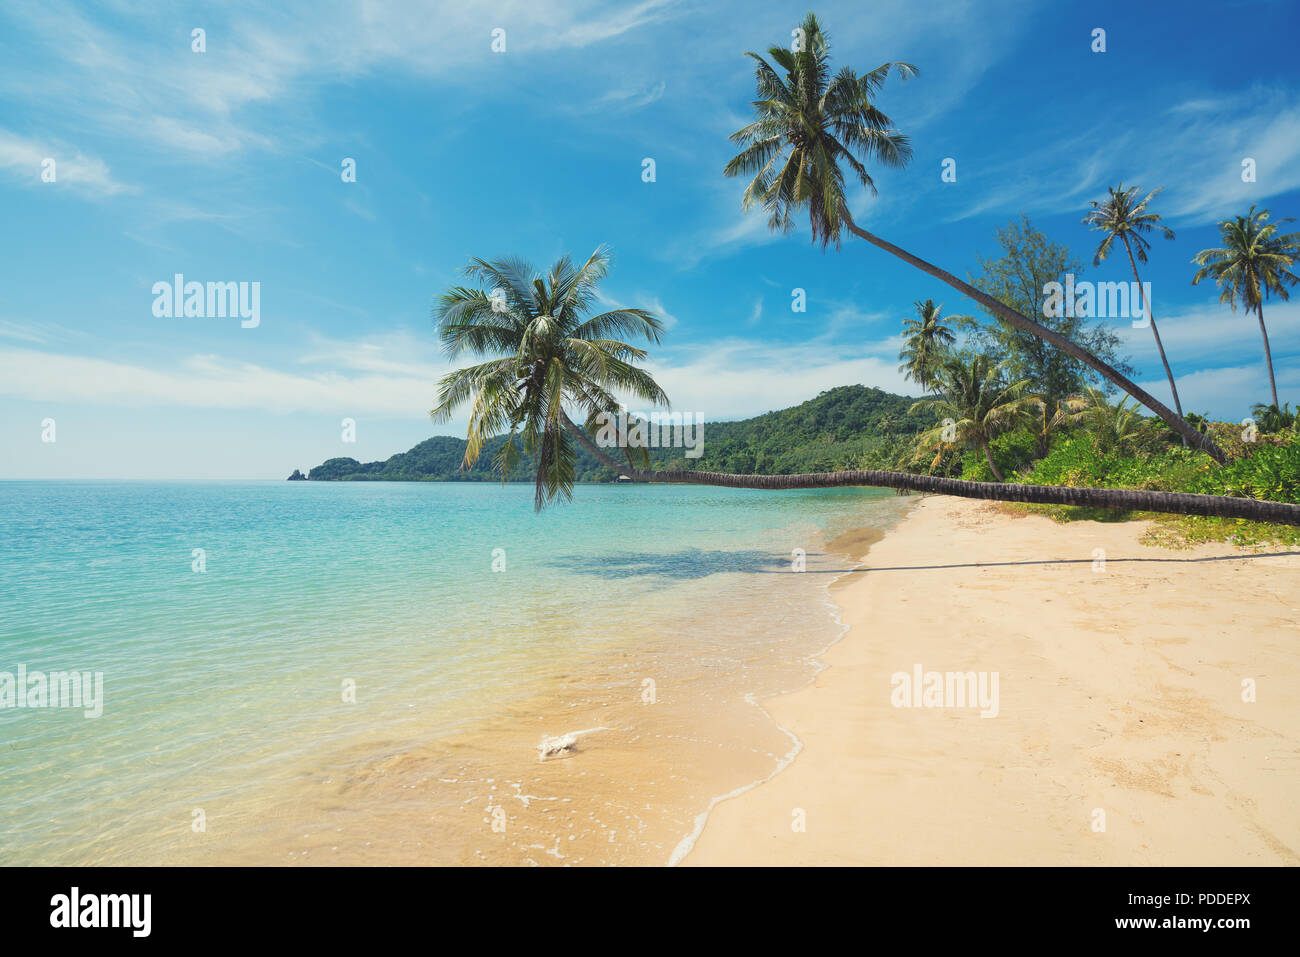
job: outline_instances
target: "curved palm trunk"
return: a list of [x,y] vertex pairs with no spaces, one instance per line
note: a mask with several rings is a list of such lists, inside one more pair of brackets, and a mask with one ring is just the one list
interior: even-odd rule
[[1059,334],[1024,316],[993,297],[947,272],[858,227],[845,208],[841,213],[845,223],[851,232],[919,269],[941,280],[992,311],[1016,328],[1034,335],[1082,362],[1122,389],[1161,418],[1175,431],[1184,437],[1193,448],[1201,449],[1222,465],[1227,457],[1207,434],[1201,433],[1185,420],[1127,378],[1092,354]]
[[1269,376],[1273,406],[1280,409],[1274,375],[1274,371],[1268,335],[1262,313],[1262,301],[1257,307],[1257,315],[1263,339],[1266,364]]
[[1004,477],[997,467],[991,454],[991,449],[990,445],[986,443],[983,447],[987,462],[995,478],[999,482],[1004,482]]
[[1162,343],[1151,306],[1145,299],[1145,294],[1140,279],[1127,234],[1123,234],[1123,239],[1136,283],[1140,302],[1153,333],[1161,360],[1171,387],[1171,391],[1177,414],[1181,417],[1183,413],[1173,374]]
[[639,470],[616,461],[597,446],[586,433],[561,412],[562,421],[582,446],[605,466],[635,481],[772,490],[866,486],[942,494],[975,499],[1103,508],[1117,510],[1233,518],[1300,526],[1300,505],[1245,498],[1104,488],[1081,488],[977,482],[908,473],[864,470],[790,475],[744,475],[686,470]]

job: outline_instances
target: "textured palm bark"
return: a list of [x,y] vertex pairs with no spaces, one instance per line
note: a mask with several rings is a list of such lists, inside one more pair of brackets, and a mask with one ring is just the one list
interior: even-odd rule
[[1171,387],[1171,391],[1177,414],[1181,417],[1183,413],[1173,373],[1165,352],[1151,305],[1146,299],[1128,238],[1126,233],[1123,238],[1139,295],[1139,302],[1151,327],[1162,363]]
[[1262,335],[1266,362],[1270,384],[1272,401],[1275,408],[1280,408],[1275,381],[1274,370],[1269,339],[1262,312],[1262,301],[1256,311]]
[[863,470],[787,475],[745,475],[687,470],[639,470],[616,461],[597,446],[588,434],[562,413],[563,423],[583,447],[605,466],[635,481],[676,484],[693,484],[737,488],[779,490],[865,486],[942,494],[976,499],[1218,517],[1300,526],[1300,505],[1246,498],[1124,489],[1067,487],[975,482],[912,473]]

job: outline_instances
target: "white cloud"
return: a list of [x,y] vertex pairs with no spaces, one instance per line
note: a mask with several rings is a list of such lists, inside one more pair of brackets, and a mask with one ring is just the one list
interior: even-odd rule
[[[1190,412],[1208,412],[1212,415],[1236,422],[1247,416],[1255,403],[1271,401],[1267,376],[1261,355],[1256,363],[1202,370],[1178,377],[1178,388],[1184,410]],[[1280,402],[1290,402],[1295,407],[1300,396],[1300,367],[1276,367],[1275,372]],[[1139,383],[1157,397],[1167,394],[1168,385],[1165,379]]]
[[235,410],[254,409],[277,413],[306,411],[380,415],[402,418],[419,417],[433,407],[435,382],[445,369],[437,367],[407,367],[402,375],[384,371],[292,373],[209,355],[193,355],[164,370],[106,359],[0,347],[0,394],[35,401],[81,402],[124,407],[156,406]]
[[884,358],[834,344],[775,344],[732,338],[694,347],[669,350],[664,357],[650,364],[651,372],[668,394],[675,409],[697,412],[712,420],[742,418],[796,405],[829,389],[843,385],[862,384],[901,394],[915,394],[915,388],[897,372],[897,358]]
[[[110,196],[132,189],[113,178],[105,162],[97,157],[89,157],[66,145],[54,142],[40,142],[0,129],[0,169],[8,170],[18,182],[54,189],[70,187],[80,193],[95,196]],[[54,160],[54,182],[48,184],[42,180],[43,164],[47,158]]]
[[[1238,309],[1235,313],[1217,302],[1177,311],[1165,317],[1159,313],[1159,298],[1153,294],[1156,311],[1156,324],[1167,354],[1178,375],[1189,364],[1236,364],[1259,355],[1262,369],[1262,339],[1257,318]],[[1275,363],[1289,356],[1300,357],[1300,301],[1266,303],[1264,313]],[[1115,329],[1125,342],[1124,349],[1148,367],[1152,361],[1159,362],[1154,337],[1149,329],[1135,329],[1125,321]]]

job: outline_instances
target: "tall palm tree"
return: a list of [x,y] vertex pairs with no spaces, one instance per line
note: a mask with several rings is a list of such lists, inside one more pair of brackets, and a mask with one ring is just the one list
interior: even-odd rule
[[1163,188],[1154,189],[1139,202],[1134,202],[1140,187],[1124,188],[1121,182],[1118,187],[1109,187],[1107,200],[1090,202],[1091,210],[1082,222],[1105,234],[1094,255],[1094,266],[1099,265],[1110,253],[1114,240],[1117,236],[1122,240],[1130,262],[1141,306],[1150,325],[1170,386],[1177,414],[1181,417],[1183,413],[1173,373],[1162,343],[1151,305],[1146,299],[1135,262],[1147,263],[1150,243],[1144,234],[1156,229],[1169,241],[1175,238],[1174,231],[1161,223],[1161,217],[1149,210],[1149,203]]
[[725,176],[752,176],[742,201],[746,211],[759,203],[768,213],[769,227],[785,232],[793,228],[793,211],[807,206],[813,241],[838,246],[844,229],[950,285],[1017,328],[1041,338],[1091,368],[1147,406],[1190,442],[1222,464],[1227,458],[1214,442],[1117,370],[1083,348],[946,271],[857,226],[848,210],[843,163],[863,186],[875,195],[875,183],[857,154],[892,168],[905,166],[912,156],[909,141],[871,101],[892,71],[905,79],[918,73],[912,64],[890,61],[861,76],[846,66],[832,76],[827,38],[814,14],[809,13],[802,25],[804,43],[797,53],[776,45],[768,53],[784,76],[758,53],[747,53],[756,63],[757,98],[753,103],[756,120],[730,136],[742,150],[723,168]]
[[[474,355],[488,360],[450,373],[440,380],[434,418],[446,420],[458,406],[470,404],[465,466],[475,463],[488,437],[505,431],[509,437],[493,461],[506,478],[520,461],[516,438],[523,438],[525,451],[538,453],[535,503],[538,508],[557,496],[570,497],[575,479],[574,451],[565,433],[615,473],[636,481],[760,489],[787,489],[870,486],[982,499],[1231,517],[1300,525],[1300,505],[1218,496],[1124,490],[979,483],[912,473],[860,470],[792,475],[741,475],[688,470],[649,470],[646,449],[624,449],[626,461],[617,461],[591,438],[601,416],[620,413],[616,392],[624,392],[666,407],[666,394],[636,362],[645,358],[645,351],[609,336],[632,334],[657,343],[663,326],[648,311],[626,307],[583,319],[593,302],[596,284],[607,273],[609,256],[599,249],[579,268],[565,256],[545,275],[536,275],[523,260],[472,261],[465,271],[489,288],[451,287],[439,298],[435,311],[440,339],[450,357]],[[566,405],[586,422],[581,427],[569,416]]]
[[[910,410],[930,409],[945,419],[945,423],[918,436],[918,446],[932,446],[938,442],[952,442],[961,447],[982,451],[997,482],[1005,481],[994,460],[991,451],[991,442],[997,437],[1015,428],[1027,419],[1037,397],[1028,394],[1029,379],[1009,383],[1004,376],[1009,361],[994,363],[987,355],[975,355],[968,363],[959,357],[949,357],[937,371],[940,398],[917,401]],[[945,432],[953,437],[945,438]]]
[[[435,312],[441,341],[449,358],[469,352],[493,357],[489,361],[451,372],[441,379],[433,419],[446,421],[458,405],[471,402],[464,467],[473,466],[488,438],[503,431],[509,432],[493,463],[507,477],[519,461],[518,439],[522,436],[524,453],[538,453],[535,505],[538,510],[558,493],[570,497],[575,475],[576,452],[569,440],[570,422],[563,407],[566,401],[584,413],[590,425],[601,414],[618,415],[621,408],[613,392],[628,393],[653,404],[668,405],[667,396],[647,372],[628,361],[645,359],[645,351],[611,336],[632,334],[657,343],[663,327],[657,318],[642,309],[620,308],[587,318],[598,282],[608,273],[609,255],[600,247],[579,268],[565,255],[542,277],[521,259],[507,259],[493,263],[474,258],[464,272],[490,285],[492,290],[451,287],[440,297]],[[627,452],[648,464],[648,450],[628,448]]]
[[1239,302],[1247,313],[1256,312],[1263,341],[1273,406],[1279,405],[1270,346],[1262,309],[1263,303],[1272,293],[1285,301],[1290,298],[1286,287],[1300,280],[1290,269],[1300,257],[1300,233],[1278,235],[1278,226],[1294,219],[1289,217],[1270,223],[1268,209],[1257,211],[1253,205],[1247,214],[1219,224],[1224,247],[1203,250],[1193,258],[1192,263],[1201,267],[1192,280],[1193,285],[1208,277],[1214,278],[1220,290],[1220,302],[1227,302],[1234,313]]
[[955,336],[945,323],[941,313],[942,304],[936,305],[931,298],[913,303],[918,315],[904,321],[904,346],[898,357],[903,361],[898,370],[927,392],[934,383],[936,374],[943,362],[946,351],[955,340]]

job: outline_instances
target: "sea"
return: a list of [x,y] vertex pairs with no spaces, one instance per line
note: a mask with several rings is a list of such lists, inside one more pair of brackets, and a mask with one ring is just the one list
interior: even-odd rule
[[868,542],[899,519],[909,501],[874,489],[758,491],[668,485],[578,485],[572,498],[535,513],[531,485],[489,483],[0,481],[0,864],[667,864],[682,860],[718,798],[764,781],[796,757],[801,743],[768,716],[762,700],[804,686],[821,666],[816,657],[843,633],[828,584],[857,567]]

